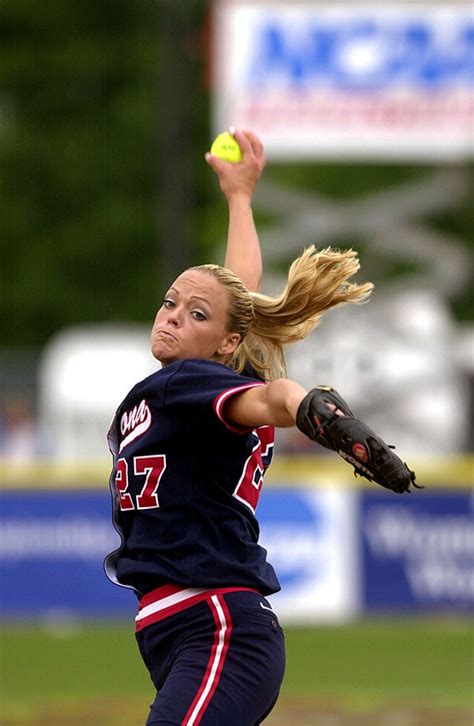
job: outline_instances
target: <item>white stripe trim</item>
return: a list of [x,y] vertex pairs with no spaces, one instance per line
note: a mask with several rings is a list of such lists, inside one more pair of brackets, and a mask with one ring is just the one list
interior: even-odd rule
[[149,415],[145,421],[136,426],[122,441],[119,448],[119,453],[134,440],[139,437],[143,435],[150,427],[151,423],[151,414],[148,410]]
[[228,397],[233,395],[237,392],[241,392],[249,389],[255,387],[265,385],[263,382],[261,383],[256,382],[245,385],[232,388],[225,391],[217,397],[215,407],[216,413],[219,419],[229,428],[229,423],[223,418],[222,413],[222,409],[225,402],[227,401]]
[[205,701],[214,682],[221,658],[225,639],[225,634],[227,630],[227,625],[225,615],[219,602],[218,598],[215,594],[210,598],[215,607],[218,615],[221,627],[219,633],[218,644],[209,676],[204,689],[190,717],[186,722],[186,726],[193,726],[199,714],[200,709]]
[[138,622],[147,617],[193,597],[209,591],[209,588],[190,588],[175,593],[150,604],[141,609],[135,619]]

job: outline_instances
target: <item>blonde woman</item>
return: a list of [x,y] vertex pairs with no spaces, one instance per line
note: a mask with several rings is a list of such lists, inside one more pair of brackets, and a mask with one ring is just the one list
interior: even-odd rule
[[[281,589],[276,575],[260,543],[256,511],[264,474],[273,454],[274,427],[294,427],[299,407],[308,393],[297,383],[285,378],[284,346],[305,338],[326,310],[343,303],[365,303],[373,286],[349,281],[359,268],[355,253],[309,248],[291,265],[285,290],[276,299],[248,289],[231,269],[207,264],[185,270],[170,286],[157,313],[151,335],[151,350],[163,368],[133,387],[119,407],[109,434],[114,461],[111,483],[115,523],[123,542],[106,560],[106,571],[113,581],[134,591],[139,600],[135,631],[139,648],[157,692],[146,725],[254,726],[262,722],[276,702],[285,667],[284,637],[277,617],[266,597]],[[258,239],[254,238],[251,208],[244,196],[235,205],[234,231],[239,228],[258,264],[242,271],[254,288],[259,286]],[[260,152],[249,134],[238,139],[245,148],[243,169],[251,156],[255,184],[264,165],[254,163]],[[240,236],[232,233],[226,261],[239,267],[239,257],[232,248]],[[234,169],[234,181],[222,191],[238,188],[241,179]],[[253,374],[243,374],[249,361]]]

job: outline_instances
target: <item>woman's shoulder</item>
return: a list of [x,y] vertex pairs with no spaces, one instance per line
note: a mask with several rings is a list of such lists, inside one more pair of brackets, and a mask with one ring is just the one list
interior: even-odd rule
[[207,359],[191,358],[178,362],[182,365],[178,368],[183,371],[198,370],[205,372],[207,371],[217,373],[230,373],[235,375],[239,375],[226,365],[216,361]]
[[199,359],[187,359],[180,363],[184,364],[180,367],[180,371],[185,374],[190,373],[201,375],[221,376],[225,378],[235,380],[236,382],[250,378],[254,380],[263,381],[257,373],[249,364],[245,366],[241,373],[226,365],[213,360]]
[[229,385],[243,383],[249,379],[261,382],[261,379],[251,366],[246,366],[240,374],[228,366],[213,360],[191,358],[173,362],[159,369],[135,384],[130,390],[126,398],[144,395],[150,391],[156,392],[167,387],[174,379],[181,384],[187,379],[191,381],[198,387],[206,385],[206,381],[211,380],[215,383],[219,382]]
[[241,375],[247,378],[249,378],[261,381],[261,382],[265,382],[264,379],[255,369],[249,362],[247,362],[244,367],[242,371]]

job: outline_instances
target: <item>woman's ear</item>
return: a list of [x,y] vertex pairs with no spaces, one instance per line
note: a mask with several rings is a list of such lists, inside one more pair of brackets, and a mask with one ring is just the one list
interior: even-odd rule
[[223,340],[216,352],[219,355],[223,356],[227,356],[233,354],[237,348],[241,341],[241,335],[237,333],[228,333]]

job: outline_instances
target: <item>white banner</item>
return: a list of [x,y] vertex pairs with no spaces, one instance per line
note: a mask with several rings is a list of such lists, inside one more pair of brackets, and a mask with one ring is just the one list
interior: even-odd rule
[[264,2],[237,0],[219,0],[214,4],[212,61],[213,75],[213,124],[216,134],[231,125],[255,130],[263,139],[268,157],[277,159],[345,158],[418,159],[424,161],[465,158],[473,155],[474,95],[474,17],[471,2],[372,3]]
[[308,491],[297,487],[266,490],[263,494],[259,505],[258,514],[261,527],[260,543],[268,550],[268,558],[274,567],[282,587],[281,592],[269,597],[275,610],[283,623],[341,622],[354,617],[358,610],[358,596],[359,564],[356,545],[357,539],[355,510],[357,501],[356,492],[332,487],[329,481],[326,489]]

